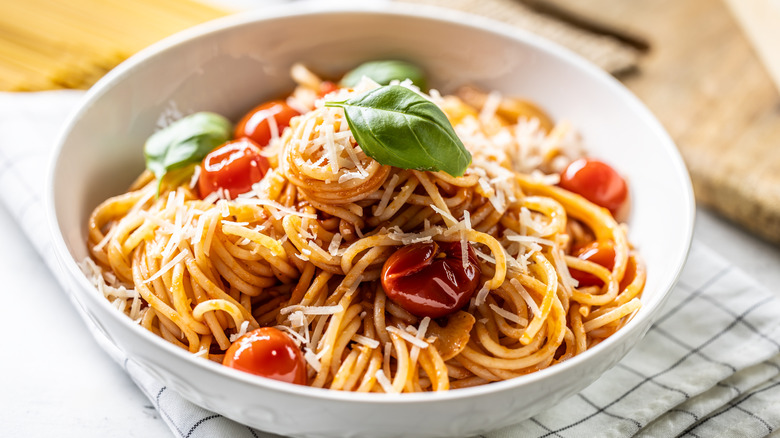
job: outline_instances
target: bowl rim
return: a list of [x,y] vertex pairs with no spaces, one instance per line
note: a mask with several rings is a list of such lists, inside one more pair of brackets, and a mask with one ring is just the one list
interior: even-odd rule
[[[180,360],[191,361],[196,366],[225,378],[262,389],[322,400],[372,404],[427,403],[473,398],[511,390],[567,372],[583,363],[598,359],[602,351],[616,348],[621,340],[644,326],[645,332],[651,324],[643,321],[658,316],[658,309],[668,298],[681,273],[691,247],[694,223],[695,205],[690,177],[673,140],[648,108],[620,82],[579,55],[542,37],[510,25],[460,11],[427,5],[393,2],[319,2],[312,0],[241,12],[212,20],[181,31],[143,49],[110,71],[89,90],[61,128],[48,166],[45,197],[46,215],[56,257],[62,270],[76,281],[75,286],[120,322],[124,327]],[[674,247],[674,272],[661,280],[657,299],[643,305],[630,321],[615,334],[594,347],[559,364],[516,378],[473,387],[440,392],[389,394],[344,392],[285,383],[248,374],[207,360],[203,360],[153,334],[119,313],[99,294],[79,268],[77,262],[68,249],[56,212],[54,193],[54,184],[61,155],[70,133],[93,103],[119,82],[149,61],[182,44],[236,27],[279,19],[328,14],[372,14],[419,18],[494,34],[500,37],[517,41],[557,58],[605,85],[611,92],[617,94],[630,110],[636,114],[660,140],[657,145],[671,157],[673,174],[682,184],[680,195],[687,208],[681,212],[685,238]],[[72,294],[78,301],[82,295]]]

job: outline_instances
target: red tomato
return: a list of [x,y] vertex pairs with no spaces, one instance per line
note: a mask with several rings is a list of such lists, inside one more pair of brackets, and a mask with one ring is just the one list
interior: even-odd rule
[[450,314],[464,306],[469,300],[478,286],[481,271],[474,252],[469,243],[467,265],[464,269],[461,256],[461,242],[425,242],[402,247],[387,259],[383,267],[381,278],[382,285],[388,297],[407,311],[418,316],[436,318]]
[[263,148],[270,143],[272,136],[271,126],[269,121],[272,117],[277,127],[277,133],[280,137],[284,129],[288,126],[292,118],[301,114],[289,106],[286,102],[279,100],[275,100],[259,105],[246,114],[239,122],[236,127],[234,135],[236,139],[244,137],[248,137]]
[[321,97],[326,95],[338,89],[338,87],[335,83],[328,81],[323,81],[320,85],[319,94]]
[[[615,253],[613,244],[609,241],[597,241],[589,244],[574,251],[574,255],[581,259],[593,262],[605,267],[611,271],[614,267]],[[579,287],[592,286],[599,286],[603,285],[603,281],[592,274],[575,269],[570,269],[571,276],[579,282]]]
[[228,349],[223,360],[223,365],[253,374],[285,382],[305,385],[307,381],[306,367],[302,353],[288,335],[275,328],[269,327],[262,327],[246,334],[234,342]]
[[260,147],[248,138],[230,141],[215,149],[206,156],[201,164],[201,169],[198,182],[198,186],[201,198],[205,198],[209,194],[220,188],[226,191],[227,197],[233,199],[238,195],[249,191],[252,185],[261,180],[270,167],[267,159],[260,154]]
[[622,177],[610,166],[600,161],[593,159],[584,158],[573,161],[561,174],[559,186],[565,189],[578,194],[597,205],[607,208],[614,217],[622,205],[626,200],[628,193],[627,185]]

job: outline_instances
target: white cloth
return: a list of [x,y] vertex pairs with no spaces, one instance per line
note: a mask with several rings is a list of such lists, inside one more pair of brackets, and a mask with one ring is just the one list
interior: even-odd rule
[[[720,258],[699,241],[694,243],[688,262],[661,316],[642,341],[615,367],[586,389],[547,412],[514,426],[489,433],[485,437],[557,437],[626,436],[658,437],[681,436],[704,437],[728,436],[751,437],[765,436],[780,428],[780,299]],[[44,167],[63,120],[83,95],[75,90],[24,94],[0,93],[0,200],[16,219],[50,267],[55,266],[41,200],[46,179]],[[258,437],[271,435],[242,425],[194,405],[160,383],[125,358],[122,352],[93,330],[97,340],[124,368],[157,409],[175,436],[188,437],[228,436],[235,437]]]

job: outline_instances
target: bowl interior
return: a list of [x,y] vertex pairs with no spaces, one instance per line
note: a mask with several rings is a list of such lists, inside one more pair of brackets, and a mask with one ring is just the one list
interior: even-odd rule
[[[643,297],[644,307],[624,331],[647,329],[652,316],[675,281],[687,253],[692,230],[693,204],[689,180],[679,155],[671,140],[650,113],[615,80],[563,49],[506,26],[452,12],[426,8],[388,5],[327,9],[299,14],[290,8],[229,17],[180,34],[142,52],[109,74],[95,87],[64,133],[52,170],[50,195],[55,232],[65,268],[79,277],[75,262],[86,258],[86,223],[91,210],[101,201],[124,190],[143,169],[143,141],[165,120],[197,111],[215,111],[234,120],[261,101],[285,95],[294,87],[289,75],[290,65],[300,61],[324,77],[334,78],[363,61],[399,57],[424,67],[431,85],[444,93],[467,83],[536,101],[556,119],[568,119],[580,133],[590,153],[607,161],[627,177],[631,192],[630,240],[637,246],[648,266],[648,281]],[[621,332],[604,344],[620,342]]]

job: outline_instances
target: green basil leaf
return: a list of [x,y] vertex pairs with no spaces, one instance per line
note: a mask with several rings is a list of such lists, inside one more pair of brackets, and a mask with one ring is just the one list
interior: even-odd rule
[[232,127],[230,122],[224,117],[214,113],[206,112],[198,112],[185,117],[156,132],[148,138],[145,144],[144,151],[147,169],[153,172],[158,181],[158,190],[163,178],[168,172],[200,161],[212,150],[230,139]]
[[385,60],[383,61],[373,61],[362,64],[356,68],[344,75],[340,82],[341,87],[353,87],[359,83],[363,76],[367,76],[381,85],[387,85],[393,80],[397,80],[402,81],[409,78],[411,82],[422,90],[426,90],[426,79],[422,70],[413,64],[407,62],[395,60]]
[[344,101],[338,102],[325,102],[326,106],[343,108],[351,131],[358,143],[366,154],[382,164],[409,169],[437,171],[441,170],[453,176],[462,176],[471,162],[471,155],[458,137],[446,116],[438,106],[413,91],[401,86],[394,85],[380,87]]

